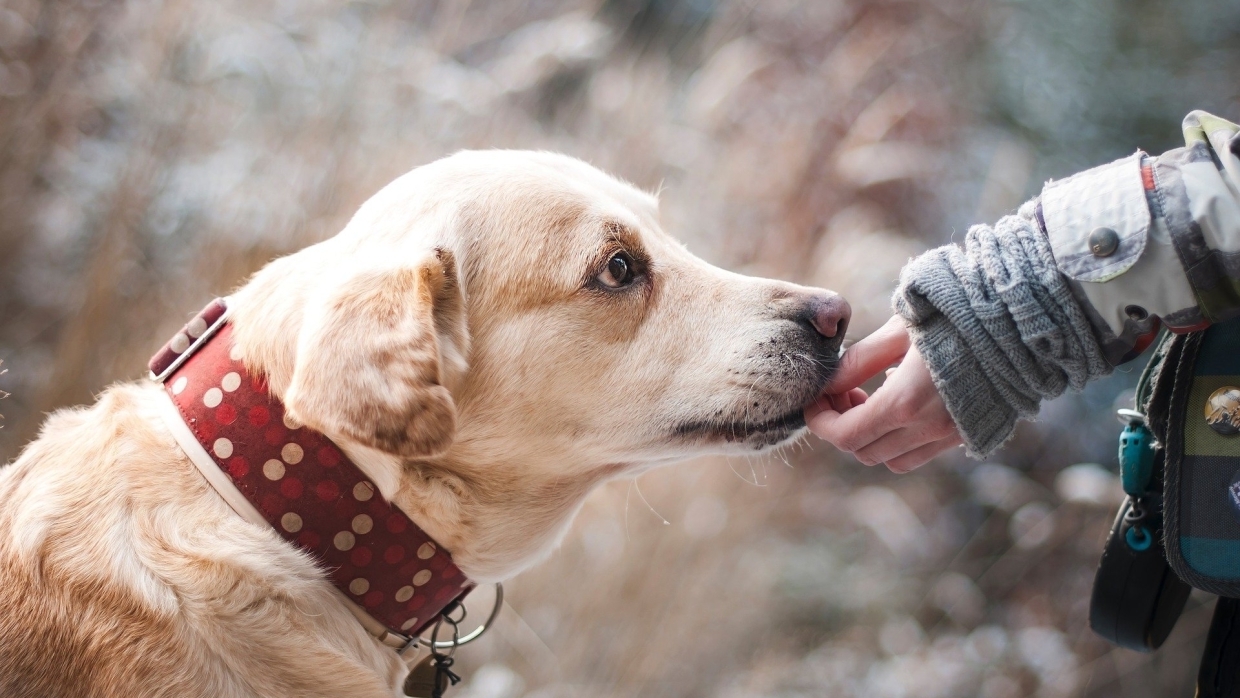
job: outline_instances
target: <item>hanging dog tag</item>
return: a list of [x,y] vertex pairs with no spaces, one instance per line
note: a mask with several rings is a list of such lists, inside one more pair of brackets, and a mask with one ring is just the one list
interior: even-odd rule
[[442,698],[449,687],[457,684],[462,678],[450,670],[453,663],[453,657],[432,651],[432,654],[416,664],[407,677],[404,688],[406,695],[412,698]]
[[428,655],[414,666],[407,678],[404,685],[404,693],[411,698],[436,698],[443,695],[449,684],[448,676],[440,670],[435,655]]

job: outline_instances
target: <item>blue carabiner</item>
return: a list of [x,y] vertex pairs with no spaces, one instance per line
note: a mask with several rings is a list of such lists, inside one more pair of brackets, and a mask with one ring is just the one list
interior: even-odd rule
[[1129,496],[1138,497],[1145,495],[1149,489],[1153,474],[1154,458],[1154,436],[1143,421],[1134,419],[1122,431],[1119,440],[1119,457],[1122,487]]

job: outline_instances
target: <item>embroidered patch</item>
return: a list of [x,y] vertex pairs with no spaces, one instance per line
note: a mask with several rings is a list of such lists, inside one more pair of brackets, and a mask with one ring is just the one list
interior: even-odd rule
[[1240,519],[1240,470],[1233,475],[1228,491],[1228,499],[1233,513]]

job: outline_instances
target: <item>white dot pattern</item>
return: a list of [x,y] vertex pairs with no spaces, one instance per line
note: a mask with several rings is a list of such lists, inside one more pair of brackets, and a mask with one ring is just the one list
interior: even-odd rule
[[186,351],[190,344],[190,340],[184,333],[178,332],[171,341],[169,345],[173,352],[180,354]]
[[303,523],[302,519],[296,512],[286,512],[281,518],[281,526],[287,531],[291,533],[295,533],[301,530]]
[[353,533],[348,531],[341,531],[336,534],[333,539],[333,544],[338,550],[345,551],[351,550],[355,546],[356,539]]
[[192,338],[198,338],[206,331],[207,327],[206,320],[200,316],[194,318],[186,327],[187,334]]
[[210,408],[215,408],[222,402],[223,394],[219,388],[212,387],[205,392],[203,396],[203,404]]
[[[186,350],[198,340],[203,346],[195,350],[212,357],[205,372],[190,358],[181,373],[169,381],[167,389],[192,426],[195,418],[205,425],[200,438],[224,471],[240,485],[256,488],[265,517],[288,541],[328,563],[334,583],[390,627],[407,631],[417,629],[423,621],[407,615],[415,610],[432,618],[447,601],[473,586],[450,561],[436,559],[447,554],[412,525],[415,540],[405,538],[410,522],[402,514],[371,508],[370,501],[384,502],[374,483],[317,432],[305,428],[284,410],[273,409],[263,380],[251,380],[241,362],[241,350],[231,342],[231,328],[224,324],[217,342],[200,340],[210,328],[210,321],[195,320],[178,335],[175,343]],[[152,363],[169,354],[170,343]],[[231,363],[220,361],[226,351]],[[414,560],[412,571],[404,566]]]
[[221,438],[216,439],[213,445],[213,451],[217,457],[226,459],[232,456],[233,450],[233,444],[229,439],[221,437]]
[[278,460],[274,459],[270,459],[264,464],[263,469],[264,476],[268,479],[274,481],[278,481],[284,477],[286,470],[284,464]]

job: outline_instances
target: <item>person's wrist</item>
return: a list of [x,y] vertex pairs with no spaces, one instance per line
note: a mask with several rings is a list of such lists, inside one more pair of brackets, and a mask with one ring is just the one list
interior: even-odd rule
[[970,456],[983,457],[1002,446],[1010,437],[1019,415],[994,387],[981,364],[964,338],[945,316],[939,314],[910,329],[912,341],[928,370],[940,400],[955,426]]

